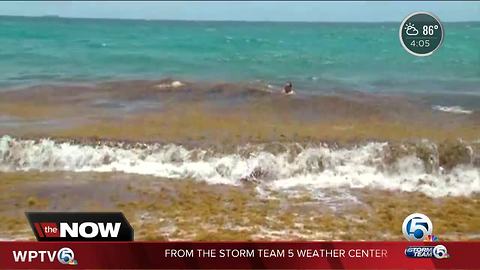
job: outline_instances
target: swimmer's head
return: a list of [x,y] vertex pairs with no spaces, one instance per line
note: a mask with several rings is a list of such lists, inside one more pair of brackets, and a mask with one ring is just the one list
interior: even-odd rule
[[293,91],[293,86],[292,82],[288,81],[287,81],[284,87],[284,91],[285,93],[289,93]]

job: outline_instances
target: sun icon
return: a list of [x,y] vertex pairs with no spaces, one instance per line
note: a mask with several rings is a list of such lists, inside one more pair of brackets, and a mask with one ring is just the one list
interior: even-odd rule
[[414,24],[412,23],[409,23],[405,24],[405,30],[409,29],[410,28],[414,27]]

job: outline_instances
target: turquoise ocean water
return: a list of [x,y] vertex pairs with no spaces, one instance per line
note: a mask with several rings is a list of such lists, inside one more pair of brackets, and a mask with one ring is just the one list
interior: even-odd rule
[[408,54],[399,44],[398,29],[400,23],[273,23],[153,21],[43,18],[0,17],[0,87],[6,87],[56,82],[85,82],[106,80],[175,78],[188,80],[262,82],[279,85],[288,80],[292,80],[299,90],[313,93],[325,91],[348,90],[388,93],[411,93],[480,95],[480,22],[445,23],[445,39],[442,47],[430,57],[419,58]]

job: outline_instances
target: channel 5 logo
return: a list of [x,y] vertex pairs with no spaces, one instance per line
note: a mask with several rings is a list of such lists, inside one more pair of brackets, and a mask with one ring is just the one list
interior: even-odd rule
[[405,238],[410,241],[423,241],[427,240],[432,237],[433,230],[433,226],[431,221],[426,215],[419,213],[413,213],[404,219],[402,227],[402,231]]
[[437,245],[435,246],[415,246],[407,247],[405,251],[405,255],[408,257],[413,258],[428,258],[445,259],[451,257],[448,253],[447,248],[443,245]]
[[77,262],[74,258],[74,253],[72,249],[68,248],[65,247],[65,248],[60,249],[57,254],[57,258],[60,263],[63,264],[76,265],[77,263]]

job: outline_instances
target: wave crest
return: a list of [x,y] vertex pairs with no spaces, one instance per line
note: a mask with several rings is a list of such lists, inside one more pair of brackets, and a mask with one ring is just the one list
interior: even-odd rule
[[467,110],[460,106],[444,106],[436,105],[431,107],[433,108],[431,109],[444,112],[456,114],[471,114],[474,112],[471,110]]
[[432,197],[451,196],[467,196],[480,191],[480,159],[478,155],[478,145],[469,145],[459,141],[450,145],[423,142],[418,144],[408,144],[396,145],[384,142],[372,142],[350,147],[341,147],[318,144],[303,145],[296,143],[274,143],[238,146],[232,153],[224,153],[210,149],[195,148],[191,149],[181,145],[171,144],[134,144],[103,142],[92,144],[83,144],[72,142],[59,142],[50,139],[30,140],[17,139],[9,136],[2,136],[0,140],[0,171],[4,172],[37,170],[42,171],[105,172],[119,172],[181,179],[188,178],[215,183],[238,185],[245,181],[254,181],[273,189],[282,190],[300,187],[313,190],[332,188],[371,188],[412,192],[417,191]]

